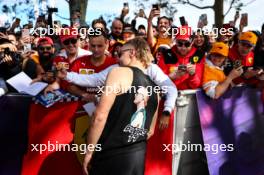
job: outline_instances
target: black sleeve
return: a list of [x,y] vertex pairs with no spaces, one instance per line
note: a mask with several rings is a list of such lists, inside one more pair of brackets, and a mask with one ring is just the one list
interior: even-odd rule
[[28,59],[25,64],[25,68],[24,66],[23,70],[31,79],[33,79],[37,77],[36,68],[37,70],[37,65],[32,59]]

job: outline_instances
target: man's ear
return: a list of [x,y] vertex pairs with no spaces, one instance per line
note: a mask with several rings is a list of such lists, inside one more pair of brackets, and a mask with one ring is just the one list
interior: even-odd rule
[[137,56],[136,55],[135,50],[130,50],[129,53],[130,58]]

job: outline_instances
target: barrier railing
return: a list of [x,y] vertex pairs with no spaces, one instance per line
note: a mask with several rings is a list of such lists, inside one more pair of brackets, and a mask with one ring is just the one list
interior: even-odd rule
[[[237,142],[238,135],[233,135],[234,139],[226,138],[226,135],[239,134],[243,131],[252,137],[252,142],[256,145],[264,147],[264,125],[263,108],[259,92],[255,90],[242,87],[232,90],[226,94],[219,100],[211,100],[204,95],[200,90],[192,90],[180,91],[176,104],[176,109],[174,123],[174,131],[173,144],[185,144],[183,143],[202,144],[207,143],[211,144],[211,142],[220,139],[224,143]],[[23,155],[25,154],[27,145],[27,129],[29,108],[32,101],[32,97],[27,95],[12,93],[0,97],[0,132],[2,143],[0,147],[2,158],[1,165],[1,174],[20,174]],[[222,157],[219,157],[220,153],[215,155],[209,152],[199,151],[187,151],[173,150],[173,175],[209,174],[214,175],[221,175],[220,171],[227,171],[224,166],[226,156],[221,152]],[[252,171],[249,165],[240,169],[246,168],[250,169],[252,175],[264,173],[261,169],[264,165],[256,161],[257,159],[251,159],[251,165],[256,165]],[[257,150],[253,150],[252,154],[256,154],[256,157],[260,156],[264,157],[264,151]],[[212,128],[219,134],[214,137],[209,136]],[[252,129],[255,133],[251,136],[250,132]],[[218,160],[211,161],[213,156]],[[228,119],[232,116],[235,121]],[[218,127],[217,123],[224,123]],[[232,157],[226,152],[227,157]],[[224,128],[226,124],[228,127]],[[221,130],[225,131],[223,134]],[[210,125],[210,131],[208,128]],[[258,136],[255,136],[256,132]]]

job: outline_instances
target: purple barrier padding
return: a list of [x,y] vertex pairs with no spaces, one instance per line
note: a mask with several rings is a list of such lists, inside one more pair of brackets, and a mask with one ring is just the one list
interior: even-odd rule
[[[264,114],[263,103],[261,99],[261,92],[257,91],[258,90],[243,87],[239,87],[231,90],[218,100],[211,99],[204,94],[204,92],[197,92],[197,100],[201,126],[203,137],[206,154],[210,175],[264,175]],[[222,143],[222,149],[220,146]],[[223,147],[227,146],[227,148]],[[222,151],[227,150],[229,151]]]
[[31,97],[27,96],[19,95],[8,95],[0,97],[0,137],[1,141],[0,148],[0,156],[1,154],[0,163],[0,175],[20,175],[22,163],[23,156],[26,150],[27,146],[27,129],[29,106],[31,102]]

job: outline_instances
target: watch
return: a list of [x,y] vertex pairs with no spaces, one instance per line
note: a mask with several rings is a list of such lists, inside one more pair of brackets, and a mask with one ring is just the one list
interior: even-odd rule
[[170,117],[171,113],[170,115],[170,112],[165,110],[165,111],[162,112],[162,115]]

